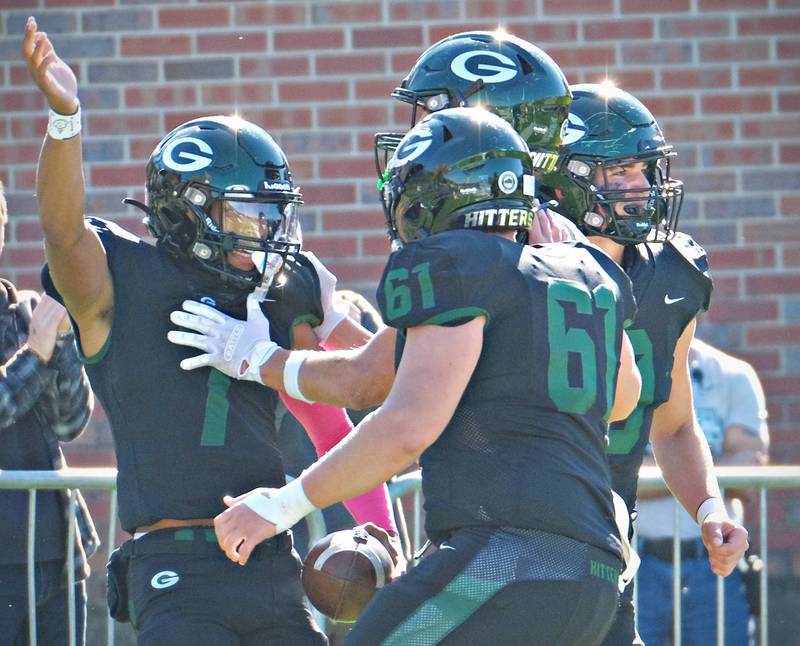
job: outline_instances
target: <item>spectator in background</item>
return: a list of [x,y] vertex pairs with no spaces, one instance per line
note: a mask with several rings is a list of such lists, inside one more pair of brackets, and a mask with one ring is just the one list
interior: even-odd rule
[[[91,414],[93,397],[76,352],[66,310],[53,299],[28,291],[17,291],[11,282],[0,278],[0,456],[0,470],[54,470],[66,466],[58,441],[71,441],[83,430]],[[35,539],[36,630],[38,643],[56,646],[69,643],[67,567],[73,567],[75,574],[75,643],[84,644],[86,609],[85,579],[90,575],[87,559],[98,547],[99,542],[87,510],[79,493],[76,504],[75,561],[66,565],[68,545],[69,497],[66,491],[44,490],[37,493]],[[28,643],[27,527],[28,491],[0,490],[0,633],[3,643],[18,646]],[[2,255],[7,212],[6,202],[0,182],[0,251]]]
[[[716,465],[757,465],[766,463],[768,446],[767,415],[763,391],[756,373],[748,363],[729,355],[695,338],[690,347],[690,370],[695,412],[711,449]],[[647,646],[664,645],[672,633],[672,605],[664,602],[672,589],[673,500],[660,494],[644,494],[638,508],[638,524],[641,565],[639,572],[639,631]],[[682,612],[682,643],[688,646],[703,646],[716,643],[716,578],[709,567],[699,528],[684,510],[680,509],[679,535],[681,540]],[[742,577],[739,570],[735,569],[725,580],[725,643],[729,646],[748,645],[749,614]],[[742,499],[746,500],[747,492],[729,490],[725,493],[729,516],[741,524],[743,519]]]

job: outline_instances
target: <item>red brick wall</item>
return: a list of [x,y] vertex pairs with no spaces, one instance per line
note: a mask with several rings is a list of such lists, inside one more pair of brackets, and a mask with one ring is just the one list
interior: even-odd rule
[[[0,0],[0,177],[7,186],[11,215],[9,242],[0,262],[0,272],[25,286],[36,285],[42,253],[33,192],[35,162],[45,126],[45,109],[18,56],[25,17],[32,12],[79,75],[83,103],[88,213],[109,216],[140,232],[139,215],[119,204],[124,195],[142,196],[144,161],[164,132],[190,117],[235,110],[268,128],[285,148],[307,201],[303,223],[307,244],[331,266],[344,285],[372,292],[387,252],[372,163],[372,133],[406,125],[407,109],[387,97],[424,47],[452,32],[503,26],[549,51],[573,82],[600,80],[607,75],[647,102],[680,152],[679,169],[689,189],[681,223],[709,250],[717,286],[711,312],[701,326],[704,335],[756,364],[768,393],[774,462],[800,463],[800,173],[800,5],[794,0],[482,0],[323,2],[177,2],[129,3],[124,0]],[[800,544],[800,495],[784,493],[772,496],[771,528],[777,545]],[[800,571],[800,559],[785,550],[771,555],[775,572]],[[91,434],[84,444],[101,444],[106,457],[107,441]]]

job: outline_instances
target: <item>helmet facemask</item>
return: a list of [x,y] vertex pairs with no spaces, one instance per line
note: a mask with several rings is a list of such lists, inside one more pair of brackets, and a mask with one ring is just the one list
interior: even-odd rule
[[[625,158],[588,158],[577,155],[569,157],[562,166],[561,174],[569,177],[583,193],[586,208],[580,224],[589,235],[608,237],[624,244],[633,244],[645,241],[662,242],[670,238],[675,232],[683,198],[683,183],[670,177],[671,158],[675,155],[670,145],[650,154]],[[643,176],[647,181],[648,187],[619,187],[613,176],[614,169],[630,166],[644,162]]]
[[[208,188],[188,185],[182,196],[192,217],[196,218],[198,234],[190,252],[212,272],[217,272],[235,282],[239,279],[250,286],[261,274],[268,282],[279,271],[286,255],[299,253],[302,240],[299,226],[297,202],[285,201],[284,196],[270,198],[249,193],[226,191],[216,197],[210,196]],[[244,269],[252,263],[252,268]]]
[[[561,153],[556,170],[544,174],[540,183],[541,195],[559,202],[557,210],[576,224],[588,235],[606,237],[622,244],[666,241],[674,234],[683,200],[683,183],[673,178],[671,172],[672,160],[676,155],[650,111],[635,97],[609,83],[571,85],[573,97],[568,120],[564,125]],[[638,178],[630,175],[640,171]]]

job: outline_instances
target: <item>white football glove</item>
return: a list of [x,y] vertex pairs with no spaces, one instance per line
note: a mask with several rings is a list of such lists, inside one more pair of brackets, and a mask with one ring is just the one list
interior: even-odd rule
[[324,342],[338,325],[347,317],[349,308],[346,303],[339,301],[336,297],[337,278],[326,268],[313,252],[303,251],[304,255],[311,261],[319,278],[321,294],[321,302],[323,310],[323,320],[321,324],[313,329],[320,343]]
[[198,333],[170,330],[167,336],[169,342],[199,349],[206,353],[182,360],[179,366],[186,371],[206,366],[215,368],[233,378],[255,381],[261,384],[260,367],[279,347],[270,339],[269,322],[261,310],[259,300],[253,293],[247,297],[247,320],[243,321],[228,316],[212,307],[196,301],[188,300],[182,303],[183,310],[172,311],[170,318],[172,322]]

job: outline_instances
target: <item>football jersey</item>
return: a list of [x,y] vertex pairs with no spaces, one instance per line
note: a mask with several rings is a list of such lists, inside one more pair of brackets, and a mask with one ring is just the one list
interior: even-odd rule
[[458,325],[478,316],[485,317],[483,346],[478,363],[453,416],[440,437],[421,456],[427,532],[438,543],[455,529],[476,525],[538,529],[568,536],[619,554],[610,493],[610,478],[605,455],[607,420],[612,405],[619,364],[622,326],[634,316],[635,305],[628,278],[621,269],[600,250],[579,242],[531,247],[480,231],[452,230],[410,243],[389,258],[377,294],[385,323],[398,329],[398,357],[402,354],[405,330],[418,325]]
[[[84,358],[91,385],[109,418],[117,456],[119,514],[122,527],[129,532],[164,518],[211,518],[225,509],[222,495],[238,495],[259,486],[280,487],[286,482],[276,439],[274,415],[277,393],[255,382],[234,380],[211,367],[185,371],[179,367],[180,361],[201,351],[169,343],[166,332],[177,327],[168,318],[187,298],[217,306],[233,317],[246,318],[245,292],[231,297],[232,292],[219,278],[199,268],[196,263],[176,257],[141,240],[113,224],[94,218],[89,219],[105,249],[114,287],[113,320],[108,340],[96,355]],[[305,257],[289,258],[284,269],[275,280],[262,309],[269,318],[272,339],[290,348],[292,324],[305,320],[316,326],[323,319],[317,274]],[[54,291],[45,270],[45,283]]]
[[628,330],[642,378],[642,389],[638,405],[626,420],[613,423],[609,430],[609,456],[613,487],[624,499],[630,512],[634,509],[639,469],[642,463],[655,409],[669,399],[671,390],[671,374],[676,343],[686,327],[700,311],[708,310],[712,287],[705,251],[689,236],[679,233],[664,244],[639,244],[626,247],[622,265],[632,282],[638,308],[634,321]]

